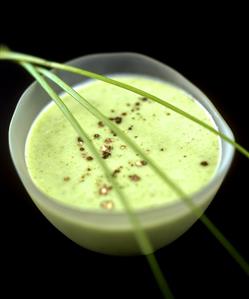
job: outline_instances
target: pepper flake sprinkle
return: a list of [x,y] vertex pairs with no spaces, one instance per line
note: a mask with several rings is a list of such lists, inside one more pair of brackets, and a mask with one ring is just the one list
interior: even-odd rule
[[108,143],[108,144],[113,142],[113,139],[109,138],[106,138],[104,142],[107,143]]
[[82,146],[84,142],[82,138],[80,137],[78,137],[77,140],[78,145],[81,146]]
[[114,202],[111,200],[104,200],[106,201],[102,201],[100,204],[101,208],[108,210],[112,210],[114,207]]
[[130,180],[136,182],[141,180],[141,179],[138,175],[134,174],[135,175],[129,175]]
[[137,167],[141,167],[147,165],[147,162],[144,160],[139,160],[141,161],[136,161],[135,164]]
[[102,195],[107,195],[112,189],[112,187],[111,186],[103,185],[99,190],[99,194]]

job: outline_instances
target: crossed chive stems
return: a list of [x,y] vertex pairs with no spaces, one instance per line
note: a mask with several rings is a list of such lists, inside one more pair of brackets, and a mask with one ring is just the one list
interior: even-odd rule
[[139,246],[145,257],[154,276],[156,282],[164,298],[170,299],[174,298],[166,279],[154,254],[152,246],[136,215],[130,206],[124,194],[113,177],[110,169],[106,162],[100,156],[91,139],[83,129],[58,95],[49,84],[48,80],[54,82],[70,95],[101,122],[105,124],[111,130],[142,158],[148,162],[149,167],[162,179],[163,183],[168,184],[179,196],[189,208],[201,221],[238,264],[248,277],[249,275],[249,264],[236,249],[226,238],[210,219],[196,206],[180,187],[173,182],[154,162],[154,161],[145,154],[126,134],[90,103],[62,80],[46,68],[54,68],[74,73],[105,82],[133,92],[145,98],[148,98],[180,114],[184,117],[196,123],[217,135],[230,144],[242,154],[249,159],[249,151],[236,142],[232,140],[225,135],[190,114],[155,96],[132,86],[115,80],[86,70],[71,66],[49,61],[33,56],[10,51],[7,47],[0,47],[0,60],[9,60],[18,63],[30,73],[53,100],[78,134],[85,142],[88,149],[92,154],[100,165],[108,181],[111,183],[125,210],[133,227],[135,236]]

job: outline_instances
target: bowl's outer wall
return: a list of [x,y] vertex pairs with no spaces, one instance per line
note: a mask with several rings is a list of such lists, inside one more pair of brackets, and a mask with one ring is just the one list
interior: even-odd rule
[[[37,84],[32,84],[24,93],[18,103],[11,122],[9,134],[10,149],[12,158],[17,171],[26,189],[37,206],[50,222],[68,237],[78,244],[91,250],[108,254],[123,255],[129,255],[141,253],[134,236],[133,230],[126,215],[119,216],[95,214],[84,211],[75,212],[63,206],[48,198],[35,187],[28,173],[25,161],[25,144],[28,132],[34,120],[41,110],[50,101],[47,95]],[[143,55],[132,53],[117,53],[115,54],[99,54],[86,56],[73,60],[69,64],[102,74],[126,73],[152,76],[169,82],[182,88],[199,100],[212,115],[220,131],[233,138],[232,132],[214,107],[202,92],[178,73],[169,67]],[[152,243],[154,250],[162,247],[176,239],[190,227],[198,218],[183,203],[180,208],[170,209],[166,207],[142,214],[138,216]],[[199,206],[202,211],[206,209],[217,191],[225,176],[232,160],[233,154],[233,148],[229,145],[222,142],[222,151],[226,154],[221,162],[223,169],[220,175],[208,190],[199,197]],[[88,79],[68,72],[56,71],[68,84],[75,85]],[[61,91],[58,87],[54,86],[57,92]]]

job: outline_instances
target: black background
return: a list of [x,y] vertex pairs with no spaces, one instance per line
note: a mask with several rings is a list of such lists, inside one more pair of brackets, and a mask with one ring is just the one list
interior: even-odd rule
[[[245,8],[238,5],[218,7],[203,3],[198,9],[188,10],[179,4],[177,8],[165,7],[155,4],[145,5],[149,11],[145,12],[140,8],[134,14],[133,7],[123,3],[113,5],[115,11],[111,12],[111,7],[101,7],[96,3],[91,6],[78,6],[70,2],[70,7],[52,9],[43,3],[25,13],[18,8],[2,7],[0,29],[0,43],[4,43],[14,50],[24,52],[62,62],[86,54],[99,52],[132,51],[143,53],[155,58],[175,68],[206,93],[220,111],[233,130],[238,141],[249,149],[248,130],[248,44],[248,24],[245,13]],[[94,253],[79,247],[62,235],[44,218],[33,204],[20,182],[13,167],[9,154],[7,142],[7,134],[9,122],[19,97],[32,80],[19,66],[6,62],[0,62],[1,138],[1,271],[4,276],[1,283],[11,296],[12,291],[25,296],[38,294],[61,296],[69,293],[69,298],[121,298],[161,298],[144,258],[140,257],[112,257]],[[190,230],[172,244],[158,251],[156,255],[177,299],[184,298],[249,298],[248,278],[199,221]],[[236,154],[232,167],[225,181],[206,213],[245,258],[249,259],[248,232],[248,161],[241,154]],[[93,27],[95,22],[99,28]],[[17,14],[14,18],[14,10]]]

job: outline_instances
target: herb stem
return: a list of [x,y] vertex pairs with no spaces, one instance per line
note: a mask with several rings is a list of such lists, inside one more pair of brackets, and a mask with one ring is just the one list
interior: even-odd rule
[[189,208],[193,214],[200,219],[201,222],[206,226],[209,231],[219,242],[228,252],[231,256],[241,267],[248,276],[249,274],[249,265],[236,249],[221,232],[212,222],[207,216],[202,213],[201,209],[194,204],[191,199],[180,187],[175,184],[171,178],[162,171],[160,167],[158,167],[154,161],[150,158],[122,131],[97,109],[83,97],[67,84],[57,76],[49,71],[43,68],[36,68],[39,72],[51,80],[59,86],[66,92],[70,95],[92,114],[98,119],[102,121],[124,141],[128,145],[145,160],[149,163],[148,164],[158,176],[162,179],[164,183],[170,186],[180,198]]
[[[102,121],[131,147],[135,151],[140,154],[142,158],[146,160],[155,172],[175,191],[191,210],[202,222],[241,267],[248,276],[249,274],[249,266],[247,262],[211,221],[207,216],[203,215],[201,210],[193,204],[191,200],[180,187],[177,186],[146,154],[115,125],[99,111],[59,78],[44,68],[35,68],[32,64],[58,69],[70,72],[108,83],[130,91],[144,97],[152,100],[164,106],[207,129],[211,132],[217,135],[230,144],[242,154],[249,159],[249,151],[235,141],[199,119],[184,111],[166,101],[133,86],[115,80],[102,75],[72,66],[50,61],[37,57],[16,52],[12,52],[6,48],[0,47],[0,59],[11,60],[21,64],[39,83],[51,97],[59,107],[80,137],[84,138],[88,147],[102,167],[106,177],[112,184],[125,209],[134,228],[134,232],[141,250],[145,254],[153,251],[151,244],[136,215],[132,210],[123,193],[114,179],[112,178],[110,170],[106,164],[99,155],[91,140],[81,127],[70,111],[64,104],[60,98],[54,91],[40,73],[47,77],[58,85],[79,102],[90,112]],[[169,288],[154,254],[148,254],[146,257],[160,289],[166,298],[174,298]]]
[[235,141],[231,139],[224,134],[220,132],[204,122],[200,120],[196,117],[173,105],[168,102],[140,89],[125,83],[117,81],[108,77],[92,72],[72,66],[50,61],[37,57],[16,52],[14,52],[4,49],[0,50],[0,59],[4,59],[8,60],[29,62],[35,64],[46,66],[46,67],[58,69],[74,73],[94,79],[100,80],[105,82],[109,84],[115,85],[119,87],[130,91],[152,100],[160,104],[190,120],[198,124],[207,129],[211,132],[219,136],[224,140],[229,143],[235,148],[242,154],[249,159],[249,151]]
[[175,299],[163,274],[158,262],[153,253],[153,249],[145,231],[143,229],[138,218],[130,206],[123,192],[119,187],[116,181],[112,176],[109,168],[106,163],[102,160],[99,154],[88,135],[82,128],[76,119],[61,99],[55,92],[43,77],[39,74],[37,69],[32,65],[28,63],[22,62],[21,65],[31,74],[54,101],[78,134],[85,142],[87,147],[92,153],[102,168],[107,179],[112,185],[128,215],[130,222],[131,223],[139,246],[142,252],[144,253],[151,270],[157,283],[159,288],[166,299]]

